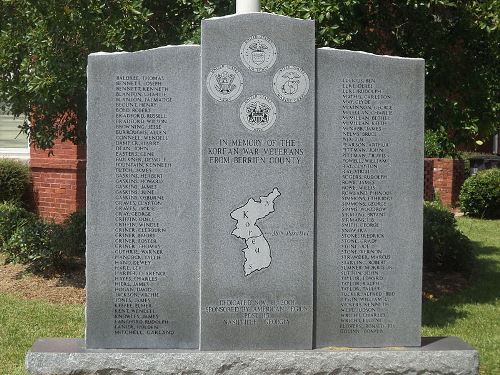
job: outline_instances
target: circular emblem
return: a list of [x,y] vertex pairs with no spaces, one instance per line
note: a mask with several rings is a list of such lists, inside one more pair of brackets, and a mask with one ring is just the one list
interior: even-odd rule
[[275,44],[267,37],[259,35],[255,35],[248,38],[242,45],[240,49],[240,56],[243,63],[247,68],[255,72],[262,72],[272,67],[276,60],[277,53]]
[[296,102],[302,99],[307,94],[309,87],[309,79],[306,73],[301,68],[294,66],[285,66],[285,67],[277,71],[273,79],[273,89],[278,98],[285,102]]
[[241,74],[235,67],[227,65],[220,65],[209,72],[207,79],[207,85],[208,91],[213,98],[218,101],[231,101],[237,98],[241,94],[243,87],[243,79]]
[[240,118],[244,126],[251,131],[266,131],[273,125],[276,119],[277,115],[276,107],[272,101],[267,96],[261,95],[254,95],[246,99],[240,107]]

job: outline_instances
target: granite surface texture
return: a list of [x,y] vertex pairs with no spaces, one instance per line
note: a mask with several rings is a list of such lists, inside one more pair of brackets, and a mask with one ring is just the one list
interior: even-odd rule
[[456,337],[445,338],[422,338],[422,348],[395,348],[359,349],[335,348],[304,351],[228,351],[223,352],[174,350],[85,350],[83,340],[73,339],[51,339],[39,340],[28,353],[26,359],[26,367],[30,375],[101,375],[105,374],[122,375],[185,375],[189,374],[208,375],[218,374],[233,375],[283,374],[306,375],[347,375],[360,374],[381,375],[385,374],[400,375],[415,374],[438,375],[476,375],[478,371],[478,352]]
[[201,86],[202,90],[201,201],[201,349],[206,350],[267,349],[312,349],[314,195],[314,161],[315,71],[314,22],[263,13],[255,13],[202,20],[202,61]]
[[87,283],[86,338],[88,348],[197,348],[199,339],[199,86],[200,46],[169,46],[131,53],[92,53],[88,60],[87,189]]
[[317,52],[317,111],[316,270],[315,339],[317,347],[332,345],[359,347],[396,346],[420,346],[421,312],[422,236],[424,93],[424,61],[419,59],[379,56],[361,52],[321,48]]

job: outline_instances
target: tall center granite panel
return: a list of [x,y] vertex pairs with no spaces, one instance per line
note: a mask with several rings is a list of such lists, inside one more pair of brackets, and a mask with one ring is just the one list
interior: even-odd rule
[[329,49],[318,49],[317,55],[317,255],[315,328],[317,347],[330,345],[356,347],[383,346],[420,346],[421,319],[422,222],[424,93],[424,60],[371,55],[366,53]]
[[87,348],[197,348],[199,340],[199,85],[200,50],[198,46],[178,46],[131,53],[93,54],[88,57],[88,153],[87,186],[87,318],[86,340]]
[[202,69],[201,76],[202,110],[201,247],[201,350],[258,349],[311,349],[312,341],[314,186],[315,57],[314,40],[314,22],[261,13],[252,13],[202,21]]

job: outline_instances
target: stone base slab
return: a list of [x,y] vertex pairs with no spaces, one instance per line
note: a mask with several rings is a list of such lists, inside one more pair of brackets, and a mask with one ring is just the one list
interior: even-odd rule
[[26,355],[26,368],[31,375],[95,375],[99,374],[128,375],[157,375],[192,374],[203,375],[207,374],[242,375],[271,374],[303,375],[386,374],[396,375],[400,374],[471,375],[478,373],[478,352],[463,341],[456,337],[437,337],[433,338],[422,338],[422,346],[414,348],[402,347],[380,348],[345,348],[331,347],[305,351],[220,351],[113,349],[87,350],[83,339],[39,339]]

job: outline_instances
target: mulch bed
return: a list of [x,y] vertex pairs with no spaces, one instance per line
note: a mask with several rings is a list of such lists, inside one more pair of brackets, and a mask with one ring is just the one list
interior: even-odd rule
[[16,264],[4,264],[4,259],[0,259],[0,292],[8,293],[25,299],[34,300],[41,300],[56,304],[85,304],[85,269],[82,262],[72,265],[71,270],[64,272],[53,272],[49,274],[45,274],[35,275],[29,272],[26,265]]
[[423,300],[434,301],[448,294],[454,294],[466,288],[470,285],[469,280],[465,275],[457,272],[451,272],[447,273],[441,272],[424,272],[423,277]]

